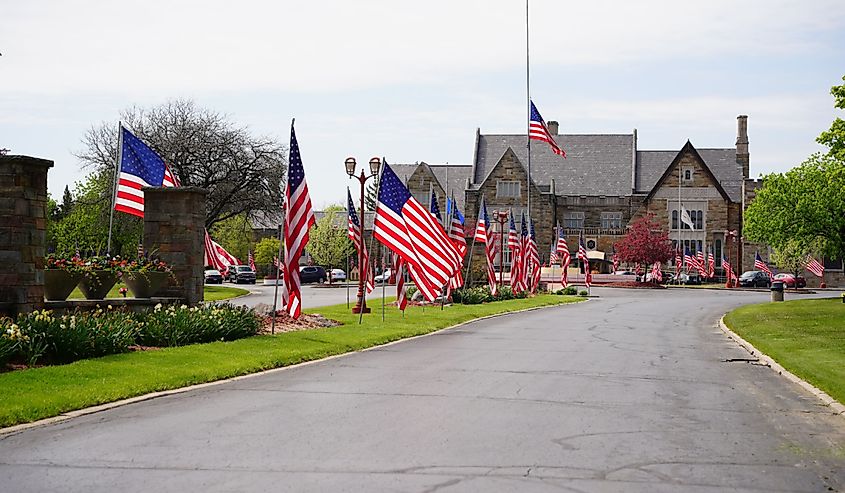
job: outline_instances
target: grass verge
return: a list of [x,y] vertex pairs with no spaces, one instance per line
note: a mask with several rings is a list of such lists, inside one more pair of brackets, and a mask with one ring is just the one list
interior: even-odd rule
[[524,309],[579,301],[584,298],[570,296],[540,295],[533,298],[514,300],[478,305],[448,305],[442,312],[439,307],[409,307],[404,317],[394,306],[386,306],[385,322],[381,321],[381,303],[371,303],[372,313],[364,316],[364,324],[358,325],[358,316],[350,313],[345,304],[309,310],[344,323],[337,327],[253,337],[230,342],[221,342],[115,355],[80,361],[65,365],[30,369],[0,374],[0,427],[34,421],[74,410],[145,394],[219,380],[362,349],[430,332],[480,317]]
[[[217,301],[229,299],[246,294],[250,291],[244,289],[231,287],[204,285],[204,297],[205,301]],[[124,283],[119,282],[107,293],[107,298],[122,298],[118,290],[122,287],[126,287]],[[84,299],[84,296],[77,286],[69,295],[68,299]],[[127,293],[127,298],[133,298],[131,291]]]
[[740,307],[727,314],[724,319],[726,325],[761,351],[774,359],[786,369],[824,391],[841,403],[845,403],[845,305],[838,298],[828,299],[797,300],[780,303],[770,303]]

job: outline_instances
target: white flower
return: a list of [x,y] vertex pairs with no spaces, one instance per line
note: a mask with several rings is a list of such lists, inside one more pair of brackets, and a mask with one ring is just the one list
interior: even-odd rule
[[161,303],[157,303],[159,304],[155,305],[154,310],[156,312],[160,311],[162,309],[162,305]]

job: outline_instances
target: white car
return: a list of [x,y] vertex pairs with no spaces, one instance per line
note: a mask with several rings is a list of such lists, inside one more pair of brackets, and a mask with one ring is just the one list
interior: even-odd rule
[[391,275],[392,270],[390,269],[385,269],[385,270],[382,274],[376,275],[373,280],[377,283],[388,281],[392,274]]
[[332,281],[345,281],[347,277],[345,272],[341,269],[332,269],[331,272],[331,277]]

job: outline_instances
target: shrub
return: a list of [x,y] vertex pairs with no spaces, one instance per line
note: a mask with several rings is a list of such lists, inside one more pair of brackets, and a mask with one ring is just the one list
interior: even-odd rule
[[152,312],[147,313],[138,338],[140,344],[150,346],[176,346],[222,340],[229,341],[258,334],[261,322],[251,309],[244,307],[237,307],[227,304],[210,304],[192,307],[171,305],[165,308],[159,303]]
[[406,295],[409,300],[412,299],[413,296],[417,289],[415,286],[407,286],[406,289]]
[[573,286],[568,286],[562,290],[564,295],[574,295],[578,294],[577,288]]
[[588,296],[589,294],[587,290],[581,290],[578,294],[581,296]]

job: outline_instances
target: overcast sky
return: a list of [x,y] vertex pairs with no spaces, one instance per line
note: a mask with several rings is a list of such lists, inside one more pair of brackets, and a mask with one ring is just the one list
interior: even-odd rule
[[[311,193],[317,208],[344,200],[347,181],[342,161],[351,154],[361,163],[378,154],[390,162],[471,163],[476,127],[487,133],[525,133],[525,2],[520,0],[334,1],[188,1],[0,0],[0,148],[56,161],[49,179],[49,193],[60,198],[63,187],[85,177],[72,153],[81,149],[80,139],[90,125],[117,121],[119,111],[131,105],[152,106],[173,98],[192,98],[200,105],[229,115],[232,121],[287,143],[291,117],[296,117],[297,133]],[[698,147],[734,147],[737,114],[748,114],[752,175],[789,169],[820,148],[813,140],[837,116],[828,90],[845,76],[845,12],[841,0],[572,2],[531,0],[531,95],[546,120],[559,120],[561,133],[629,133],[638,128],[640,149],[680,149],[688,138]]]

